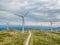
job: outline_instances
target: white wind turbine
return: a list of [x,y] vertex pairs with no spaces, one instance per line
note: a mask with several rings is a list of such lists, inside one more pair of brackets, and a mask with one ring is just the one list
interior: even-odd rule
[[53,30],[52,25],[53,27],[53,22],[51,20],[50,22],[51,28],[51,32]]
[[9,30],[9,22],[8,21],[6,22],[7,28],[5,29]]
[[50,30],[52,31],[53,30],[52,25],[53,27],[53,23],[51,19],[49,18],[48,17],[50,24]]
[[22,18],[22,33],[24,33],[24,29],[25,23],[25,18],[24,20],[25,17],[28,13],[28,12],[24,14],[26,15],[21,16],[23,15],[16,15]]
[[5,23],[6,25],[6,30],[9,30],[9,26],[8,28],[9,25],[7,21],[6,23],[4,19],[4,21],[0,20],[0,23],[3,23],[1,24]]
[[[29,12],[28,10],[26,14],[25,12],[25,15],[20,15],[15,13],[8,10],[2,9],[0,9],[0,11],[5,11],[13,14],[22,18],[22,33],[24,33],[24,28],[25,22],[24,18]],[[9,25],[8,22],[7,25]],[[7,29],[9,29],[8,26]]]

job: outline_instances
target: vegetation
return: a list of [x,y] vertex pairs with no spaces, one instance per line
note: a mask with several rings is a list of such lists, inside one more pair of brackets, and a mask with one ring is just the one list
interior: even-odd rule
[[30,41],[30,45],[60,45],[60,32],[51,31],[53,32],[49,31],[45,31],[39,30],[31,30],[32,34],[31,40]]
[[60,45],[60,32],[53,31],[45,30],[46,31],[35,29],[29,29],[25,30],[25,33],[24,34],[20,33],[22,32],[18,30],[4,30],[0,31],[0,45],[24,45],[26,40],[28,36],[28,30],[30,30],[32,34],[29,45]]
[[24,45],[26,39],[28,35],[28,32],[26,30],[24,34],[21,33],[21,31],[15,30],[2,30],[4,31],[0,31],[0,45]]

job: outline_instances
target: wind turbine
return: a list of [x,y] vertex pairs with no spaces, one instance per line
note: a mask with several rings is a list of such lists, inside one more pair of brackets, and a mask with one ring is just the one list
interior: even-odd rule
[[25,17],[28,13],[28,12],[24,14],[26,15],[21,16],[23,15],[16,15],[22,18],[22,33],[24,33],[24,29],[25,23],[25,18],[24,20]]
[[5,23],[6,25],[6,29],[9,30],[8,24],[9,25],[7,21],[6,23],[4,19],[4,21],[0,20],[1,23]]
[[51,28],[50,26],[52,32],[53,29],[52,28],[53,22],[51,20],[50,22]]
[[8,21],[6,22],[7,28],[5,29],[9,30],[9,22]]
[[[22,18],[22,33],[24,33],[24,28],[25,22],[24,18],[28,13],[30,11],[26,11],[28,12],[24,14],[26,15],[23,15],[17,14],[8,10],[2,9],[0,9],[1,11],[5,11],[13,14]],[[8,26],[8,23],[7,24]],[[8,30],[8,27],[7,28]]]
[[52,31],[53,30],[52,27],[53,23],[51,19],[49,17],[48,19],[50,23],[50,30]]

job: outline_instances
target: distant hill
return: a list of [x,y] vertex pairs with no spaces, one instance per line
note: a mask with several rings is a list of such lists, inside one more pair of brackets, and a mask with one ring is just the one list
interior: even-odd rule
[[[49,26],[35,26],[37,25],[33,26],[34,25],[30,26],[25,26],[25,29],[31,29],[29,28],[36,29],[46,30],[50,30],[51,27]],[[22,30],[22,25],[9,25],[8,28],[11,29]],[[8,25],[0,25],[0,30],[6,30],[7,26]],[[60,27],[52,27],[53,30],[60,30]]]

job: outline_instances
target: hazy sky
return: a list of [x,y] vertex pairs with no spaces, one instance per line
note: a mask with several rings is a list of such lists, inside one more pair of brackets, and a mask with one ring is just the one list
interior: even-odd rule
[[[41,24],[40,23],[40,22],[44,22],[45,25],[45,22],[53,21],[54,22],[60,22],[60,0],[0,0],[0,21],[5,21],[3,22],[8,21],[13,22],[11,21],[16,22],[21,22],[22,19],[20,19],[22,18],[17,16],[20,15],[26,15],[25,18],[26,25],[31,24],[32,25],[36,25],[34,24],[39,23],[37,25]],[[25,13],[29,12],[28,13],[28,14]],[[58,25],[59,25],[59,24],[58,23]]]

